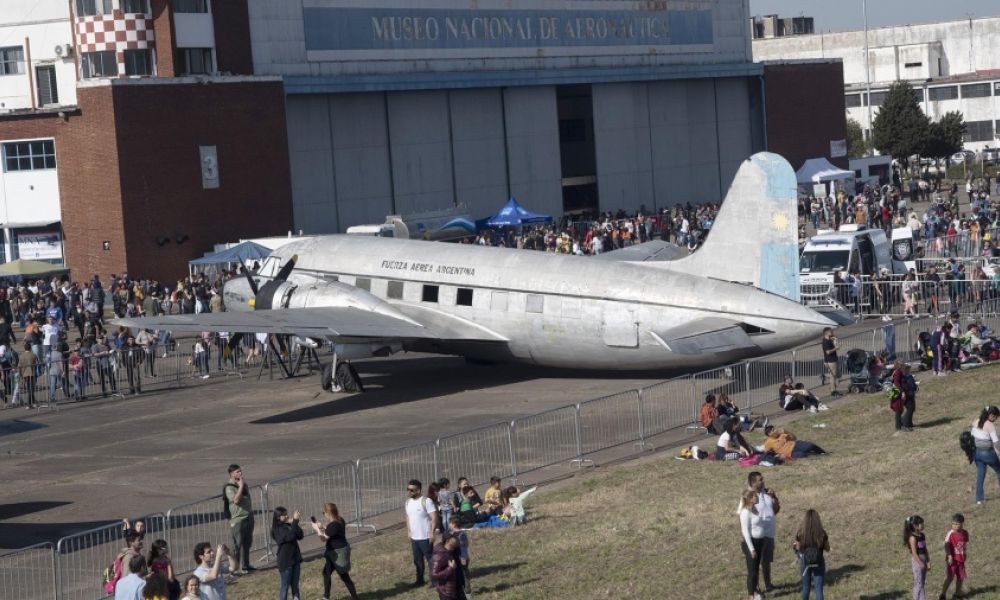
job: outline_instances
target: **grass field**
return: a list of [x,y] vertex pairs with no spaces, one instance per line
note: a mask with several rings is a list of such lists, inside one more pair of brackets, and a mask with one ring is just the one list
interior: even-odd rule
[[[776,590],[768,598],[798,598],[799,590],[798,564],[790,545],[805,509],[818,509],[831,539],[832,551],[828,555],[826,598],[884,600],[910,598],[910,560],[900,541],[904,517],[916,513],[925,517],[928,546],[932,550],[926,597],[937,598],[943,578],[943,540],[954,512],[964,512],[970,536],[967,591],[980,600],[1000,598],[1000,584],[994,580],[1000,561],[993,541],[1000,538],[1000,490],[992,474],[988,475],[985,505],[976,507],[973,495],[975,471],[958,448],[958,436],[987,402],[1000,403],[1000,367],[940,379],[924,373],[915,417],[916,431],[894,435],[892,415],[883,396],[876,395],[837,405],[829,412],[805,416],[787,426],[801,438],[818,443],[834,454],[764,470],[767,483],[781,499],[774,567]],[[514,529],[471,533],[473,597],[535,599],[569,598],[743,599],[745,571],[735,506],[749,470],[734,463],[675,461],[672,452],[631,464],[597,469],[535,495],[529,502],[530,524]],[[435,591],[405,587],[414,577],[406,531],[395,530],[355,546],[353,577],[363,598],[437,598]],[[244,578],[229,588],[229,598],[255,600],[276,597],[279,577],[273,569]],[[322,596],[319,560],[302,565],[302,600],[316,600]],[[335,575],[333,598],[348,597]],[[750,438],[756,445],[763,437],[755,433]],[[715,443],[706,436],[704,447]]]

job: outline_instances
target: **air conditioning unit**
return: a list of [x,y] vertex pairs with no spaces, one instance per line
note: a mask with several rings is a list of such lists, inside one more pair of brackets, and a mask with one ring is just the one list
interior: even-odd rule
[[73,44],[60,44],[55,46],[54,51],[57,57],[67,57],[72,55],[73,49]]

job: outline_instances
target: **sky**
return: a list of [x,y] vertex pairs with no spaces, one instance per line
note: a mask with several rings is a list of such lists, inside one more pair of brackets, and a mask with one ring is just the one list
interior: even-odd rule
[[[867,0],[867,6],[869,27],[925,23],[979,17],[1000,16],[1000,0]],[[778,14],[783,17],[802,16],[813,16],[815,32],[842,31],[864,28],[862,0],[750,0],[750,15]]]

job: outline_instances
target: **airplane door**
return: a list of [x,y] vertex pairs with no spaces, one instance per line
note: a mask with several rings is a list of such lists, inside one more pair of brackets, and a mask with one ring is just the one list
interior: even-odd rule
[[633,308],[615,307],[606,307],[602,314],[602,335],[605,345],[612,347],[636,348],[639,344],[638,333],[638,325]]

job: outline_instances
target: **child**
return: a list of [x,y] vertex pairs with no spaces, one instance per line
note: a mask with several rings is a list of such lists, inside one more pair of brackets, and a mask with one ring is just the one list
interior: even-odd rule
[[924,533],[924,520],[918,515],[913,515],[906,519],[903,532],[904,545],[909,549],[911,556],[911,563],[914,582],[913,589],[913,600],[925,600],[924,584],[930,564]]
[[448,522],[448,534],[458,540],[459,559],[464,577],[464,590],[467,595],[471,593],[471,578],[469,568],[470,561],[469,542],[466,532],[461,529],[460,524],[460,520],[458,516],[452,516]]
[[490,484],[485,494],[485,511],[491,514],[496,514],[502,508],[501,495],[501,478],[494,476],[490,478]]
[[961,598],[963,584],[966,578],[965,564],[966,560],[966,548],[969,538],[969,534],[964,528],[964,516],[958,513],[952,516],[951,529],[946,537],[944,542],[947,565],[946,577],[939,600],[944,600],[948,589],[953,579],[956,580],[955,593],[954,598]]
[[511,516],[515,525],[523,525],[526,521],[526,513],[524,507],[524,502],[530,494],[532,494],[537,488],[537,486],[521,492],[514,486],[509,486],[505,492],[509,500],[511,511]]
[[437,496],[439,507],[441,514],[442,523],[447,524],[450,520],[453,510],[456,493],[450,489],[450,480],[443,476],[438,482],[439,488]]

